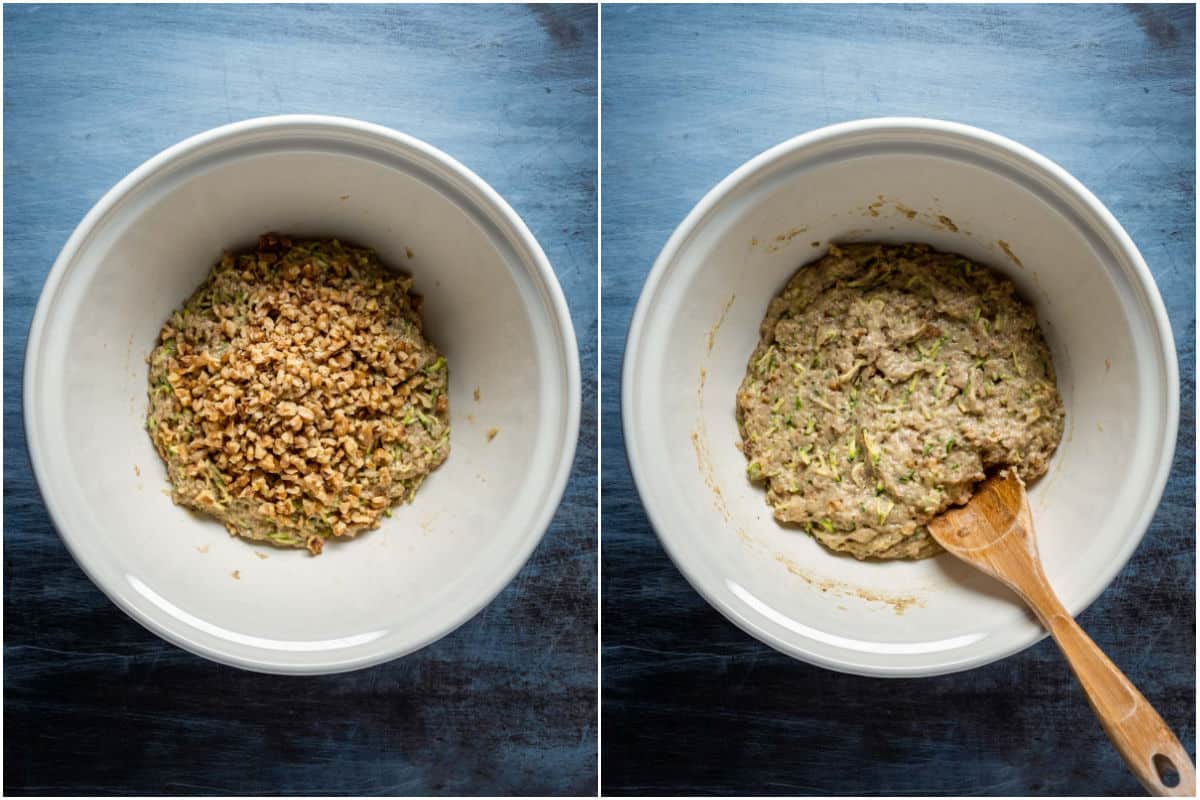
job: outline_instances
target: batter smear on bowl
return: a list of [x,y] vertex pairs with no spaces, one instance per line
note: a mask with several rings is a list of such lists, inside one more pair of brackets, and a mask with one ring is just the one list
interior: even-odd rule
[[423,336],[419,296],[410,292],[413,279],[385,269],[373,251],[330,240],[294,241],[285,235],[260,236],[257,251],[224,255],[195,293],[165,323],[150,357],[148,431],[167,468],[174,502],[220,519],[232,535],[320,553],[328,539],[352,537],[375,526],[400,502],[411,501],[425,477],[449,456],[448,370],[446,361]]
[[801,268],[769,306],[737,398],[736,413],[750,480],[764,483],[776,520],[801,526],[825,546],[864,559],[926,558],[942,551],[924,525],[948,507],[965,503],[990,467],[1012,466],[1028,481],[1043,475],[1064,431],[1064,413],[1051,358],[1031,306],[1017,296],[1013,283],[974,261],[922,245],[851,244],[831,247],[827,256]]

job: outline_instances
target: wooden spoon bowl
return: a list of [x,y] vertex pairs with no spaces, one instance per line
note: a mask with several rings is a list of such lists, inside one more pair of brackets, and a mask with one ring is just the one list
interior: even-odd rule
[[[1195,767],[1186,750],[1144,696],[1081,629],[1055,595],[1043,571],[1037,550],[1032,518],[1023,482],[1011,468],[986,479],[966,506],[949,510],[928,524],[929,531],[948,552],[1008,585],[1025,601],[1058,644],[1112,743],[1145,788],[1157,796],[1196,796]],[[1167,783],[1173,774],[1178,776],[1172,786]]]

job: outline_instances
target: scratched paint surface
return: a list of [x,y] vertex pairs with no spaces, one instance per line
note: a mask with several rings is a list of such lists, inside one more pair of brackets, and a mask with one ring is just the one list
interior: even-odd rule
[[1141,794],[1108,742],[1051,642],[985,668],[936,679],[883,681],[842,675],[795,662],[742,633],[701,600],[672,565],[654,537],[629,475],[620,427],[619,376],[627,326],[644,278],[670,233],[707,190],[749,157],[796,134],[835,122],[877,115],[925,115],[979,125],[1024,142],[1061,164],[1100,197],[1139,244],[1164,297],[1177,342],[1182,381],[1181,424],[1173,473],[1153,525],[1131,562],[1080,621],[1153,702],[1192,753],[1195,741],[1195,278],[1194,6],[1092,6],[817,6],[603,7],[603,476],[603,783],[609,794]]
[[[4,432],[4,588],[5,792],[22,794],[592,794],[596,784],[596,154],[596,12],[594,6],[391,6],[10,7],[5,7]],[[523,216],[553,262],[571,309],[581,352],[584,392],[582,433],[573,477],[550,532],[519,576],[486,610],[453,634],[412,656],[354,674],[292,679],[261,676],[209,663],[157,639],[109,603],[76,566],[57,537],[31,477],[21,425],[20,380],[27,331],[37,295],[60,247],[90,206],[129,170],[166,146],[215,125],[259,115],[291,112],[347,115],[405,130],[441,148],[480,174]]]

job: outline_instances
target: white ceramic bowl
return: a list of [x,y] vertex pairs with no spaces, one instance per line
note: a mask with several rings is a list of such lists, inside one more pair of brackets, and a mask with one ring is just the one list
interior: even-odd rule
[[1058,166],[1024,147],[983,130],[925,119],[873,119],[832,126],[795,138],[752,159],[713,189],[674,232],[650,273],[633,319],[625,356],[622,407],[629,461],[648,514],[670,556],[698,592],[739,627],[783,652],[830,669],[875,676],[925,676],[967,669],[1019,652],[1044,634],[1011,594],[947,555],[918,562],[864,563],[829,553],[809,537],[775,524],[761,490],[747,481],[734,415],[734,399],[768,302],[798,267],[827,251],[828,241],[921,241],[980,260],[1008,275],[1034,304],[1053,353],[1066,410],[1066,433],[1046,477],[1032,486],[1031,497],[1041,554],[1050,580],[1071,612],[1078,614],[1107,586],[1138,545],[1162,494],[1175,446],[1179,385],[1172,334],[1151,274],[1128,235],[1096,198]]
[[[318,673],[350,670],[395,658],[432,642],[474,616],[511,580],[539,542],[563,493],[576,444],[580,397],[578,354],[566,303],[546,256],[519,217],[491,188],[465,167],[423,142],[379,126],[333,117],[289,116],[250,120],[208,131],[170,148],[139,167],[102,198],[75,230],[50,272],[31,326],[24,375],[25,422],[30,456],[45,502],[71,553],[93,581],[130,616],[161,636],[200,655],[248,669],[282,673]],[[428,335],[450,363],[451,454],[409,505],[400,507],[380,529],[314,556],[235,540],[215,521],[194,516],[169,501],[164,467],[144,430],[148,355],[163,321],[200,282],[224,250],[251,246],[262,231],[334,236],[377,249],[385,263],[414,274]]]

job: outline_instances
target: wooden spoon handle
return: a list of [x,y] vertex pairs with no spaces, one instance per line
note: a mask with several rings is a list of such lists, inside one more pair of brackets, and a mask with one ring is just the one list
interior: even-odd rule
[[[1129,767],[1149,793],[1156,796],[1196,796],[1196,774],[1194,765],[1187,752],[1155,709],[1072,618],[1043,580],[1039,591],[1026,592],[1027,599],[1062,651],[1108,736]],[[1173,773],[1178,775],[1177,781],[1171,786],[1163,781]]]

